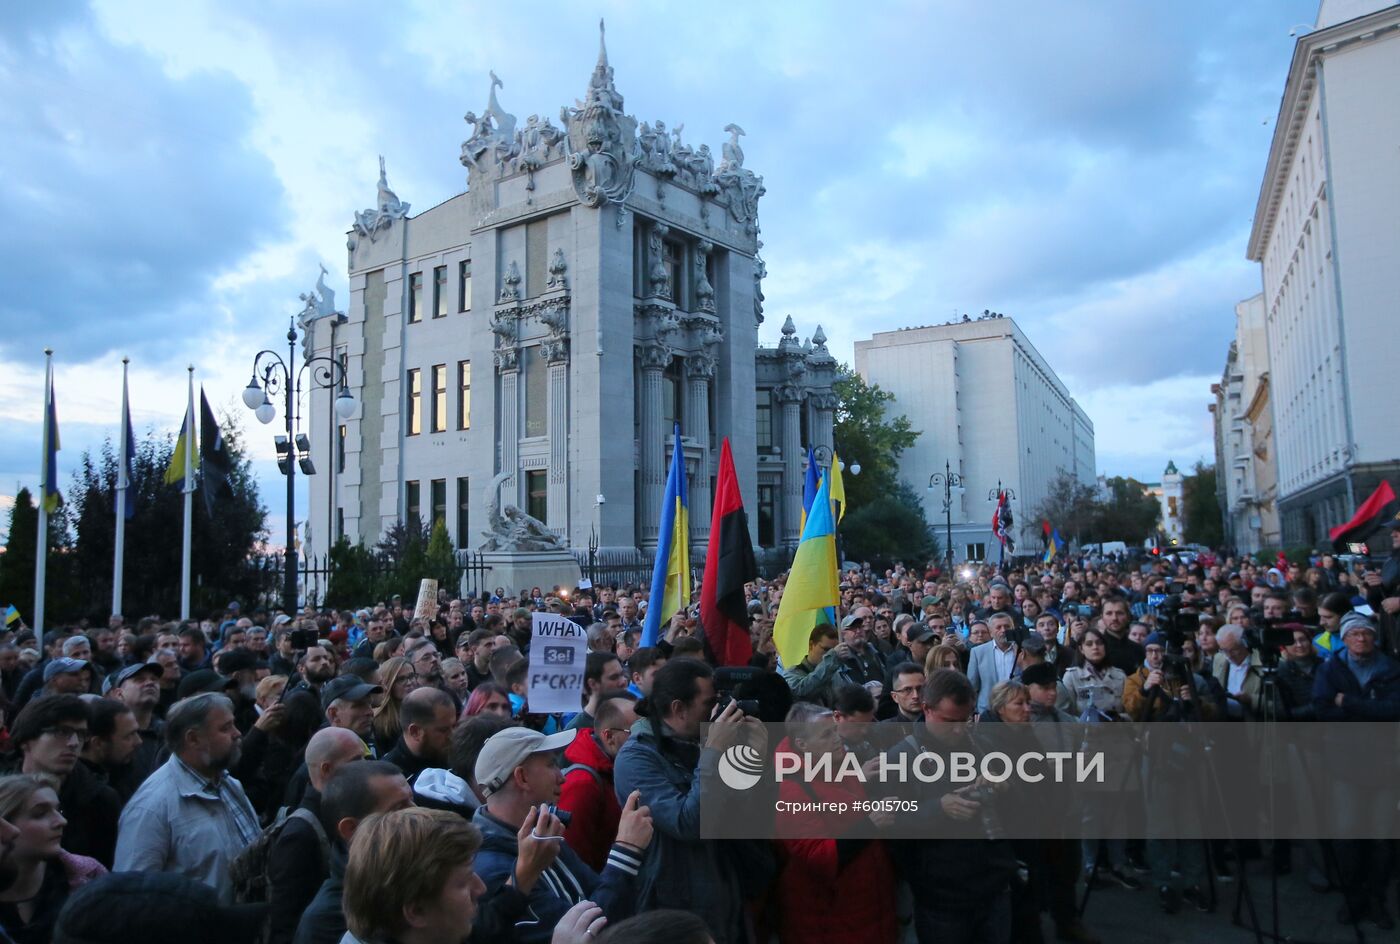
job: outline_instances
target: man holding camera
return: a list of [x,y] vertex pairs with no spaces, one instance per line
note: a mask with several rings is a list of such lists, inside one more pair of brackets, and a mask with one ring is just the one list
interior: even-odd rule
[[828,623],[816,625],[809,637],[808,655],[796,665],[786,669],[783,675],[796,700],[816,702],[831,708],[834,684],[839,680],[843,662],[851,653],[849,645],[840,643],[837,630]]

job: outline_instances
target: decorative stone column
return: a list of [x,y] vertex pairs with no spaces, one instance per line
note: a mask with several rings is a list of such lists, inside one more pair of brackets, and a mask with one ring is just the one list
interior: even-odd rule
[[640,541],[643,548],[655,548],[658,541],[660,506],[664,493],[666,475],[665,456],[666,431],[663,427],[662,398],[663,373],[672,358],[671,346],[656,340],[649,340],[637,345],[641,367],[641,378],[638,409],[640,414],[639,443],[639,466],[641,489],[639,500]]
[[[520,350],[518,339],[519,309],[517,297],[508,297],[504,289],[492,318],[491,329],[496,338],[496,347],[493,352],[493,363],[500,380],[500,427],[497,438],[499,453],[498,457],[500,472],[511,472],[509,500],[519,501],[518,460],[518,443],[520,432],[518,383]],[[507,280],[507,289],[513,289],[514,285]]]
[[687,392],[685,433],[699,446],[697,473],[689,493],[690,531],[693,545],[704,544],[708,538],[712,509],[712,499],[710,483],[710,388],[716,369],[716,356],[708,350],[686,357]]
[[548,471],[547,522],[551,531],[567,541],[569,516],[568,471],[568,362],[569,350],[567,338],[551,337],[540,345],[540,354],[548,364],[548,431],[550,450]]
[[833,449],[833,433],[834,415],[837,405],[837,396],[833,393],[823,392],[809,395],[809,402],[813,410],[812,421],[810,431],[814,449],[824,446],[828,449]]
[[782,497],[783,543],[795,547],[800,541],[802,523],[803,461],[804,455],[801,444],[801,389],[794,384],[783,384],[774,391],[781,404],[783,476]]

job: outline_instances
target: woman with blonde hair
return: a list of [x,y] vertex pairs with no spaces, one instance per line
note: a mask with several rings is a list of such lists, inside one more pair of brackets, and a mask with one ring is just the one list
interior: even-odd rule
[[373,729],[375,741],[382,752],[386,752],[399,742],[401,734],[400,713],[403,700],[409,693],[418,687],[419,679],[412,664],[407,658],[399,656],[390,659],[381,666],[381,684],[385,691],[378,705],[374,707]]
[[959,650],[954,645],[945,644],[934,647],[929,653],[925,662],[925,675],[930,675],[938,669],[947,668],[953,669],[961,672],[964,671]]
[[70,854],[61,848],[61,837],[67,821],[60,812],[56,779],[47,775],[19,774],[0,777],[0,815],[19,831],[7,858],[16,876],[12,883],[0,893],[0,926],[6,929],[16,944],[28,944],[49,941],[59,913],[72,891],[107,873],[107,869],[94,859]]

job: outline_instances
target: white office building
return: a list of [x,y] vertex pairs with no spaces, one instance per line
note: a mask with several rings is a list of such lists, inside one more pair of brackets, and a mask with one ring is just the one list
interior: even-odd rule
[[1324,543],[1328,528],[1346,520],[1383,478],[1400,483],[1400,387],[1393,383],[1396,327],[1400,309],[1394,269],[1400,254],[1400,109],[1395,106],[1395,90],[1400,87],[1400,6],[1364,0],[1324,0],[1315,29],[1298,38],[1290,66],[1248,244],[1247,257],[1261,264],[1282,542],[1287,545]]
[[[980,318],[879,333],[855,344],[855,368],[864,380],[894,394],[893,415],[904,414],[921,434],[902,458],[902,478],[924,498],[925,514],[943,542],[949,515],[955,560],[996,560],[999,546],[991,530],[997,484],[1011,491],[1018,553],[1041,553],[1040,521],[1030,520],[1057,474],[1065,469],[1091,487],[1096,479],[1093,423],[1012,318],[988,314]],[[943,485],[930,479],[948,470],[962,479],[962,488],[952,490],[950,507],[945,514]]]

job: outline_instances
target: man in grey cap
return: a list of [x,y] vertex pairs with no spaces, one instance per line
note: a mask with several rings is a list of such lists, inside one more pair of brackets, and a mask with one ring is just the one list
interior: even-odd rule
[[165,670],[157,663],[149,662],[126,667],[111,675],[104,681],[104,696],[119,702],[132,711],[142,743],[123,771],[112,776],[111,783],[125,804],[160,763],[164,737],[164,722],[154,714],[161,697],[160,682]]
[[[1378,649],[1376,625],[1366,616],[1354,611],[1341,618],[1340,633],[1343,645],[1318,670],[1314,686],[1314,708],[1318,722],[1400,722],[1400,663]],[[1384,788],[1394,768],[1371,757],[1359,758],[1342,753],[1324,754],[1329,781],[1329,804],[1338,812],[1353,835],[1370,833],[1378,836],[1394,816],[1393,801],[1385,801],[1390,792]],[[1347,904],[1337,916],[1346,923],[1369,918],[1384,930],[1395,927],[1384,901],[1393,871],[1392,855],[1386,840],[1352,838],[1336,842],[1338,869]],[[1379,775],[1380,785],[1371,781]]]
[[373,707],[370,700],[372,695],[384,693],[383,687],[365,682],[353,675],[337,677],[321,687],[321,701],[328,723],[334,727],[346,728],[359,736],[369,748],[374,758],[381,756],[373,741]]
[[45,666],[43,675],[44,687],[39,693],[39,697],[65,694],[87,694],[91,688],[91,673],[90,664],[84,660],[64,656],[53,660]]
[[476,813],[474,819],[484,838],[474,864],[490,895],[514,877],[523,839],[548,837],[558,846],[555,857],[529,891],[529,907],[538,921],[516,924],[517,940],[526,944],[542,944],[550,940],[554,927],[569,909],[585,899],[595,902],[613,924],[631,915],[636,905],[636,875],[653,832],[649,808],[640,806],[640,794],[634,791],[624,803],[616,837],[602,873],[594,873],[563,840],[563,823],[549,808],[558,798],[563,779],[557,754],[579,733],[573,729],[547,736],[526,727],[508,727],[488,739],[477,759],[475,777],[487,801]]
[[884,660],[877,649],[868,641],[869,625],[869,609],[864,607],[859,607],[841,621],[841,641],[848,649],[849,655],[841,659],[842,667],[840,674],[850,683],[869,687],[876,698],[882,694],[886,670]]

